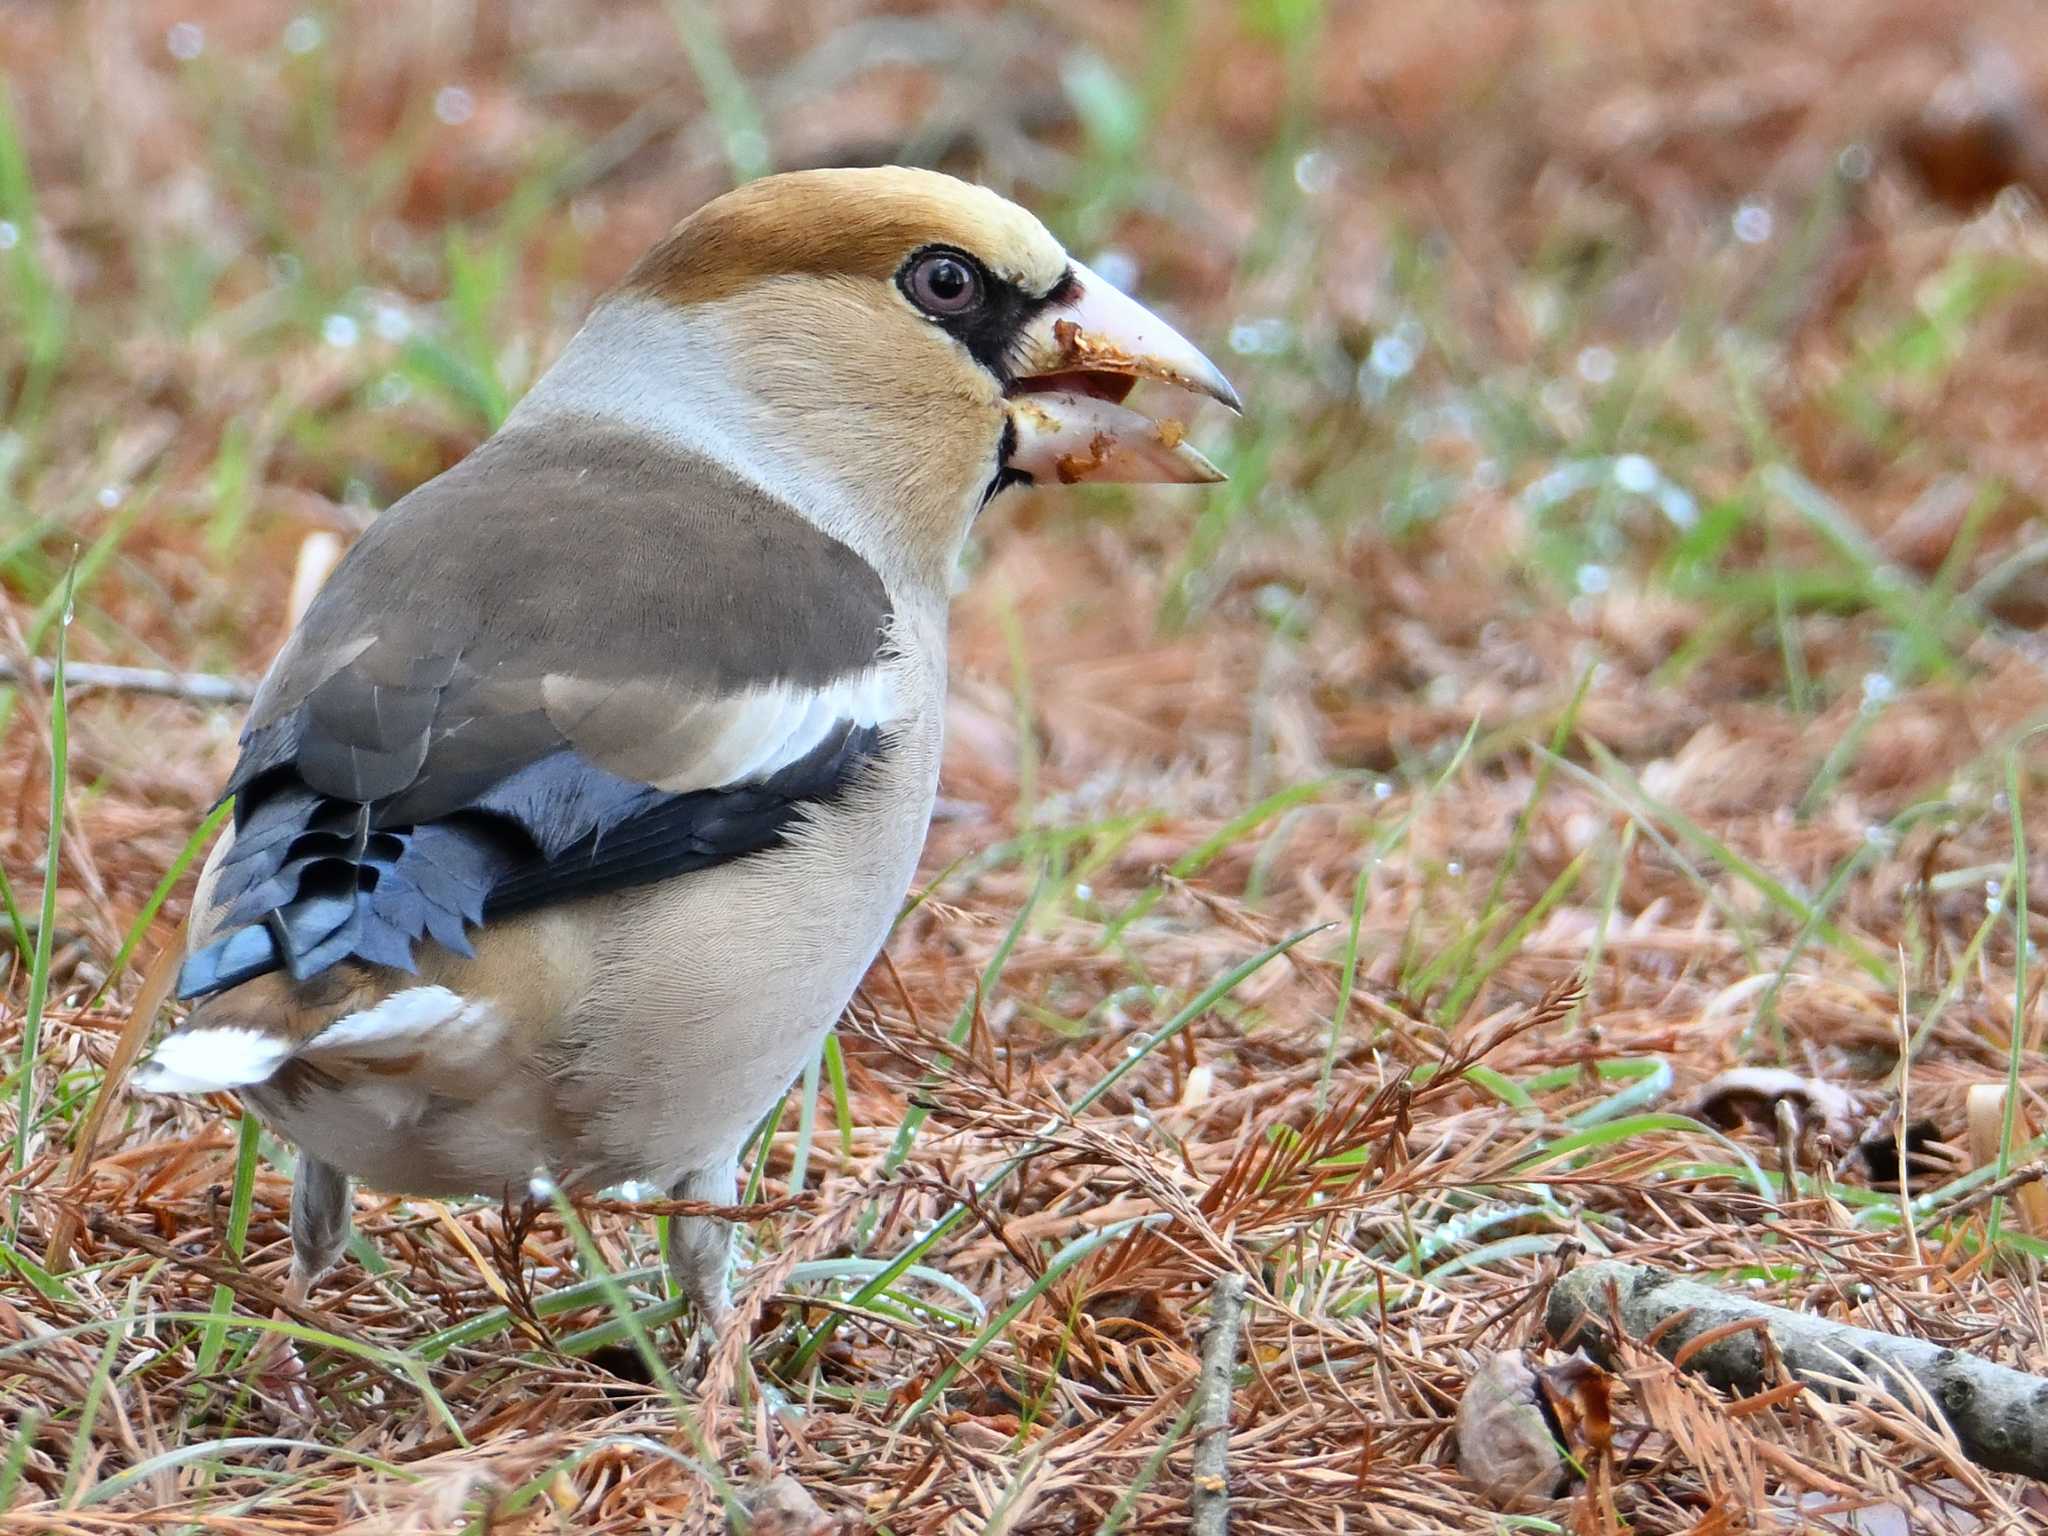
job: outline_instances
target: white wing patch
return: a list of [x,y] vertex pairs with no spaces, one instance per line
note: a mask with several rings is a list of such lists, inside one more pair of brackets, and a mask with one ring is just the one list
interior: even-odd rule
[[819,689],[775,683],[716,698],[683,695],[659,682],[600,683],[556,673],[543,680],[543,695],[549,714],[567,738],[609,770],[674,793],[687,793],[765,779],[816,751],[844,721],[870,728],[892,719],[896,690],[884,669],[871,668]]
[[396,992],[365,1009],[342,1016],[306,1041],[300,1049],[306,1055],[342,1054],[368,1060],[412,1054],[433,1042],[439,1048],[460,1047],[454,1054],[467,1054],[480,1044],[471,1035],[481,1034],[485,1044],[495,1042],[496,1022],[488,1003],[471,1001],[440,985],[427,985]]
[[741,701],[722,742],[702,759],[698,770],[707,784],[722,785],[765,779],[799,761],[821,746],[843,720],[860,727],[874,727],[889,718],[892,691],[884,674],[871,670],[818,690],[777,685],[748,691]]
[[141,1064],[130,1079],[133,1086],[143,1092],[166,1094],[204,1094],[267,1081],[292,1053],[289,1043],[267,1032],[236,1026],[218,1026],[177,1031],[163,1039],[147,1061]]

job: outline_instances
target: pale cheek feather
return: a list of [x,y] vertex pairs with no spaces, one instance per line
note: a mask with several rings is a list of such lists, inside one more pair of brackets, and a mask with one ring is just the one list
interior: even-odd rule
[[518,431],[560,414],[616,422],[729,466],[854,549],[885,575],[910,574],[943,594],[957,551],[991,473],[1004,419],[999,386],[963,350],[902,308],[853,296],[842,286],[813,280],[682,310],[645,295],[619,294],[600,305],[554,365],[515,410],[506,427]]
[[130,1079],[134,1087],[144,1092],[165,1094],[201,1094],[236,1088],[266,1081],[291,1054],[290,1043],[266,1032],[233,1026],[185,1030],[166,1037]]
[[805,464],[791,462],[762,428],[759,405],[737,384],[717,325],[694,320],[655,298],[621,296],[598,306],[556,362],[513,411],[508,430],[557,413],[568,413],[617,422],[730,466],[774,496],[817,516],[822,488]]

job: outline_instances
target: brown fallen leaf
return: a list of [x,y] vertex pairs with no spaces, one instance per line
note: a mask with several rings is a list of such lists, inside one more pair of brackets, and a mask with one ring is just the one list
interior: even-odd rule
[[1522,1350],[1510,1350],[1491,1355],[1476,1370],[1461,1400],[1453,1433],[1458,1468],[1491,1501],[1502,1508],[1529,1507],[1557,1497],[1568,1483],[1569,1471],[1557,1426],[1536,1375]]
[[2015,59],[2003,48],[1977,47],[1967,65],[1941,82],[1915,115],[1895,126],[1891,137],[1899,157],[1931,198],[1959,211],[1975,213],[2008,186],[2023,186],[2039,196],[2048,189],[2048,130]]
[[1688,1110],[1694,1117],[1730,1130],[1746,1124],[1768,1129],[1774,1126],[1778,1103],[1790,1102],[1808,1127],[1826,1132],[1839,1146],[1854,1143],[1857,1102],[1851,1094],[1835,1085],[1779,1068],[1745,1067],[1723,1072],[1701,1087]]
[[[1968,1146],[1972,1168],[1983,1168],[1998,1163],[2005,1130],[2006,1084],[2002,1083],[1973,1084],[1966,1095],[1966,1111]],[[2011,1196],[2027,1230],[2037,1236],[2048,1235],[2048,1188],[2037,1182],[2017,1188]],[[2005,1143],[2009,1153],[2036,1137],[2036,1128],[2024,1102],[2015,1106],[2011,1140]]]
[[1563,1444],[1573,1458],[1584,1464],[1587,1452],[1604,1453],[1611,1448],[1613,1375],[1583,1353],[1576,1350],[1569,1358],[1536,1374],[1544,1399],[1561,1432]]
[[828,1515],[805,1488],[793,1476],[760,1467],[756,1476],[739,1490],[739,1501],[750,1517],[748,1529],[755,1536],[831,1536],[842,1529],[841,1522]]

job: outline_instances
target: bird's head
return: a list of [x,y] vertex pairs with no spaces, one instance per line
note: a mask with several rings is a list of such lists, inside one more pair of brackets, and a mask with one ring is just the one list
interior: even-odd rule
[[804,171],[762,179],[717,198],[686,219],[628,274],[536,393],[536,405],[605,409],[733,465],[878,562],[944,582],[976,512],[1009,484],[1219,480],[1223,476],[1185,440],[1179,419],[1146,417],[1123,403],[1141,379],[1239,408],[1236,395],[1218,369],[1170,327],[1068,254],[1034,216],[992,192],[931,171],[887,168]]

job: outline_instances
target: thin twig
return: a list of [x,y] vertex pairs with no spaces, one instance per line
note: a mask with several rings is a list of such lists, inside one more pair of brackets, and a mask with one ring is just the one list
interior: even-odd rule
[[266,1309],[301,1325],[318,1329],[355,1342],[366,1342],[352,1328],[331,1314],[318,1311],[294,1299],[285,1289],[269,1283],[233,1260],[188,1252],[125,1223],[97,1209],[86,1217],[86,1227],[94,1234],[166,1262],[233,1290],[254,1311]]
[[573,1206],[579,1213],[600,1212],[637,1218],[656,1217],[710,1217],[734,1223],[751,1223],[794,1210],[813,1210],[821,1199],[817,1191],[810,1190],[772,1200],[748,1204],[727,1205],[695,1200],[651,1199],[637,1200],[570,1196]]
[[1219,1279],[1212,1290],[1209,1326],[1203,1338],[1197,1395],[1196,1428],[1192,1457],[1191,1527],[1194,1536],[1226,1536],[1229,1520],[1228,1451],[1236,1364],[1246,1291],[1245,1278],[1233,1272]]
[[[197,672],[184,672],[111,665],[69,662],[65,668],[69,692],[96,690],[172,698],[205,705],[245,704],[254,696],[254,684],[244,679]],[[53,679],[53,664],[46,660],[36,660],[30,669],[35,686],[47,690]],[[22,669],[15,660],[0,657],[0,682],[20,682]]]
[[[2048,1162],[2036,1161],[2014,1169],[2006,1175],[1973,1191],[1954,1203],[1935,1207],[1914,1223],[1913,1229],[1917,1239],[1918,1228],[1936,1221],[1952,1221],[2019,1189],[2048,1179]],[[1902,1159],[1900,1166],[1902,1179],[1906,1165]]]

